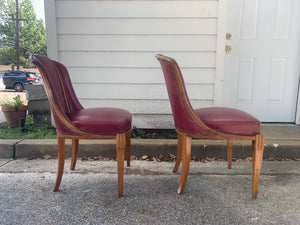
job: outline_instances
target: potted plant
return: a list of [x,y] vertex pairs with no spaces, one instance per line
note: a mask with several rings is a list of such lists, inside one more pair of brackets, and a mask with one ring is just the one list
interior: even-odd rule
[[10,102],[6,102],[2,104],[1,105],[1,109],[5,117],[7,122],[8,128],[15,127],[19,126],[20,123],[20,119],[24,119],[25,120],[27,112],[27,106],[25,106],[21,99],[21,97],[22,96],[18,95],[12,99],[15,101]]

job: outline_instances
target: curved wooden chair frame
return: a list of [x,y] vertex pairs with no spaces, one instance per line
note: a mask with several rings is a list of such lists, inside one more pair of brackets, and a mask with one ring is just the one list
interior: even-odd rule
[[196,124],[203,130],[209,134],[207,135],[200,135],[188,133],[177,129],[175,129],[178,135],[178,139],[177,156],[175,166],[172,172],[176,173],[182,158],[182,167],[181,176],[177,193],[179,194],[183,193],[187,180],[189,171],[189,167],[191,155],[191,142],[192,138],[200,139],[221,140],[227,140],[227,153],[228,169],[231,169],[232,163],[233,140],[247,140],[252,141],[252,153],[253,157],[252,166],[252,198],[257,198],[259,179],[262,163],[264,144],[264,135],[260,134],[252,135],[240,135],[223,132],[213,129],[208,126],[202,121],[196,115],[193,109],[189,103],[180,69],[177,64],[176,61],[168,57],[159,54],[155,56],[158,60],[162,60],[166,61],[171,64],[176,76],[180,92],[180,96],[183,103],[189,115]]
[[123,133],[118,133],[115,135],[100,135],[89,133],[73,125],[60,109],[57,104],[46,73],[42,67],[36,62],[33,62],[38,68],[43,78],[44,86],[48,99],[60,121],[62,122],[64,126],[71,130],[75,135],[68,135],[57,133],[58,151],[58,167],[56,181],[53,190],[54,192],[58,191],[60,186],[63,174],[64,169],[65,153],[65,139],[72,139],[72,152],[70,169],[73,170],[75,169],[77,158],[79,146],[79,139],[116,139],[117,159],[118,183],[118,196],[121,197],[123,196],[123,182],[125,150],[126,148],[126,154],[127,166],[130,166],[131,137],[132,129],[128,130]]

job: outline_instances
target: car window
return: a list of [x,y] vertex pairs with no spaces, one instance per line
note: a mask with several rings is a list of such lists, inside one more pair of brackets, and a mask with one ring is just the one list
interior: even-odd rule
[[25,77],[25,74],[21,72],[10,72],[9,75],[12,76],[18,76]]
[[17,75],[13,72],[8,72],[4,75],[7,76],[14,76]]

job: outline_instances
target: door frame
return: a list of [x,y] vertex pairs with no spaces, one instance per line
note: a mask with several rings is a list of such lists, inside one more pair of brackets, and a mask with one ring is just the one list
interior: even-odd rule
[[[224,103],[224,84],[225,62],[225,57],[226,35],[227,24],[228,6],[228,0],[219,0],[218,9],[218,17],[217,28],[218,26],[217,35],[217,40],[216,63],[216,72],[214,87],[214,106],[222,106]],[[294,123],[298,125],[300,125],[300,80],[299,78],[298,91],[297,102],[295,116],[296,114]]]

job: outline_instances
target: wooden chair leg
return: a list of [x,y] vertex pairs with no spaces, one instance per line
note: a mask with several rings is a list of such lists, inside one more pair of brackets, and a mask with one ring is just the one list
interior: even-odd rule
[[231,169],[232,164],[232,160],[233,146],[233,140],[227,140],[227,155],[228,169]]
[[78,153],[79,139],[72,139],[72,156],[71,161],[70,170],[74,170],[75,169]]
[[261,171],[263,155],[264,145],[264,136],[262,135],[256,135],[256,137],[255,141],[252,141],[253,159],[252,164],[253,168],[252,181],[252,198],[255,199],[257,198],[258,187],[259,183],[260,171]]
[[63,138],[58,135],[57,137],[58,145],[58,167],[56,181],[53,190],[54,192],[58,191],[61,181],[63,173],[64,168],[65,154],[65,138]]
[[123,182],[124,164],[124,154],[126,142],[125,134],[123,133],[121,134],[117,134],[116,137],[117,156],[117,161],[118,179],[118,193],[119,197],[122,197],[123,193]]
[[126,154],[127,166],[130,167],[130,163],[131,149],[131,134],[132,130],[128,131],[125,135],[126,141]]
[[180,181],[177,193],[179,194],[183,193],[187,180],[189,171],[189,167],[191,155],[191,142],[192,138],[186,135],[183,135],[181,141],[182,159],[182,168]]
[[180,164],[182,157],[182,137],[183,135],[179,133],[177,133],[178,138],[177,139],[177,153],[175,167],[174,165],[173,173],[176,173],[180,165]]

